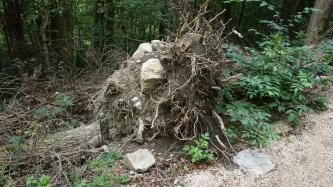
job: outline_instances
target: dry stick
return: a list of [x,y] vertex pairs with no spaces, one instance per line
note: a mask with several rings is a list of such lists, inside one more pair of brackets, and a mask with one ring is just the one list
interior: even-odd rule
[[158,117],[159,111],[160,103],[160,101],[157,105],[155,112],[155,115],[153,121],[152,119],[151,127],[153,130],[155,122],[155,121]]
[[222,142],[218,136],[217,134],[215,137],[217,141],[223,148],[227,149],[226,145]]
[[229,158],[225,153],[226,152],[224,152],[210,140],[211,144],[225,157],[229,162],[231,162]]
[[67,182],[69,185],[69,186],[73,187],[72,186],[67,176],[63,171],[61,161],[61,159],[58,153],[54,152],[53,153],[58,159],[59,165],[59,169],[61,173],[65,178]]
[[208,23],[211,23],[212,22],[222,15],[226,10],[225,8],[223,11],[222,11],[213,18],[208,21]]
[[[221,117],[219,116],[217,112],[213,110],[212,113],[215,118],[218,119],[222,133],[225,137],[227,141],[228,144],[232,150],[235,154],[237,153],[231,144],[229,140],[229,139],[225,133],[225,126]],[[218,140],[218,137],[217,138]]]
[[233,81],[236,80],[243,75],[243,73],[239,73],[239,74],[231,76],[226,79],[222,80],[223,83],[228,83]]
[[140,117],[138,121],[139,121],[139,126],[137,134],[137,139],[140,143],[144,141],[143,138],[144,127],[144,123],[142,119]]
[[222,119],[217,113],[217,112],[213,110],[212,113],[215,118],[219,121],[221,131],[224,133],[225,131],[225,126]]

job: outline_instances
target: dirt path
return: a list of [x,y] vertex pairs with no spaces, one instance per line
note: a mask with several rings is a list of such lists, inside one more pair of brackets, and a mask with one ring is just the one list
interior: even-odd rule
[[194,173],[187,176],[181,180],[186,186],[207,186],[211,187],[218,186],[235,186],[254,187],[261,186],[284,187],[329,187],[333,186],[333,93],[331,89],[329,98],[330,102],[329,110],[319,114],[310,114],[304,122],[308,128],[302,135],[296,136],[292,135],[277,142],[273,142],[271,146],[262,150],[265,153],[271,156],[272,160],[276,166],[274,170],[264,176],[256,177],[249,174],[239,169],[227,170],[221,165],[211,169]]

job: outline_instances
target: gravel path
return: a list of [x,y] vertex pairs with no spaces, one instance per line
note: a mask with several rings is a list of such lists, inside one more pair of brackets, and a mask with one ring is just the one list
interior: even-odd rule
[[275,169],[266,175],[257,177],[251,175],[239,169],[227,170],[221,165],[204,171],[200,171],[186,176],[180,180],[186,186],[210,187],[231,186],[240,187],[238,186],[255,187],[261,186],[284,187],[333,187],[333,93],[331,89],[329,99],[331,103],[328,110],[322,113],[309,115],[304,122],[308,129],[301,135],[292,135],[287,138],[284,138],[276,142],[273,142],[271,146],[262,150],[266,154],[270,155],[273,161],[276,165]]

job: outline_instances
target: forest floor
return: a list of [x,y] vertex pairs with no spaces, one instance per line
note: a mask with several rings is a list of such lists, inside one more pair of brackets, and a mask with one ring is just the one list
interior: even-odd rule
[[274,170],[265,175],[256,177],[249,174],[236,167],[227,168],[221,164],[208,169],[192,173],[180,178],[179,181],[186,186],[197,187],[205,186],[209,187],[220,186],[248,186],[266,186],[283,187],[287,186],[296,187],[307,187],[320,186],[325,187],[332,186],[333,182],[333,93],[331,88],[327,97],[330,103],[327,111],[320,113],[316,113],[308,115],[303,122],[305,129],[300,135],[290,135],[272,143],[269,147],[262,149],[262,152],[270,156],[275,166]]

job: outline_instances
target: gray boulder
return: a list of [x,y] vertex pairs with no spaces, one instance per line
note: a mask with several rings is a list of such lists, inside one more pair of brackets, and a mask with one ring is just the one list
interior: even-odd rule
[[275,166],[272,162],[269,156],[259,152],[258,150],[253,150],[247,149],[242,151],[237,154],[233,161],[236,164],[243,169],[254,175],[263,175],[267,173],[272,170]]
[[156,161],[153,154],[148,150],[146,149],[141,149],[135,152],[126,154],[126,160],[133,171],[138,172],[145,172],[150,168],[156,163]]

